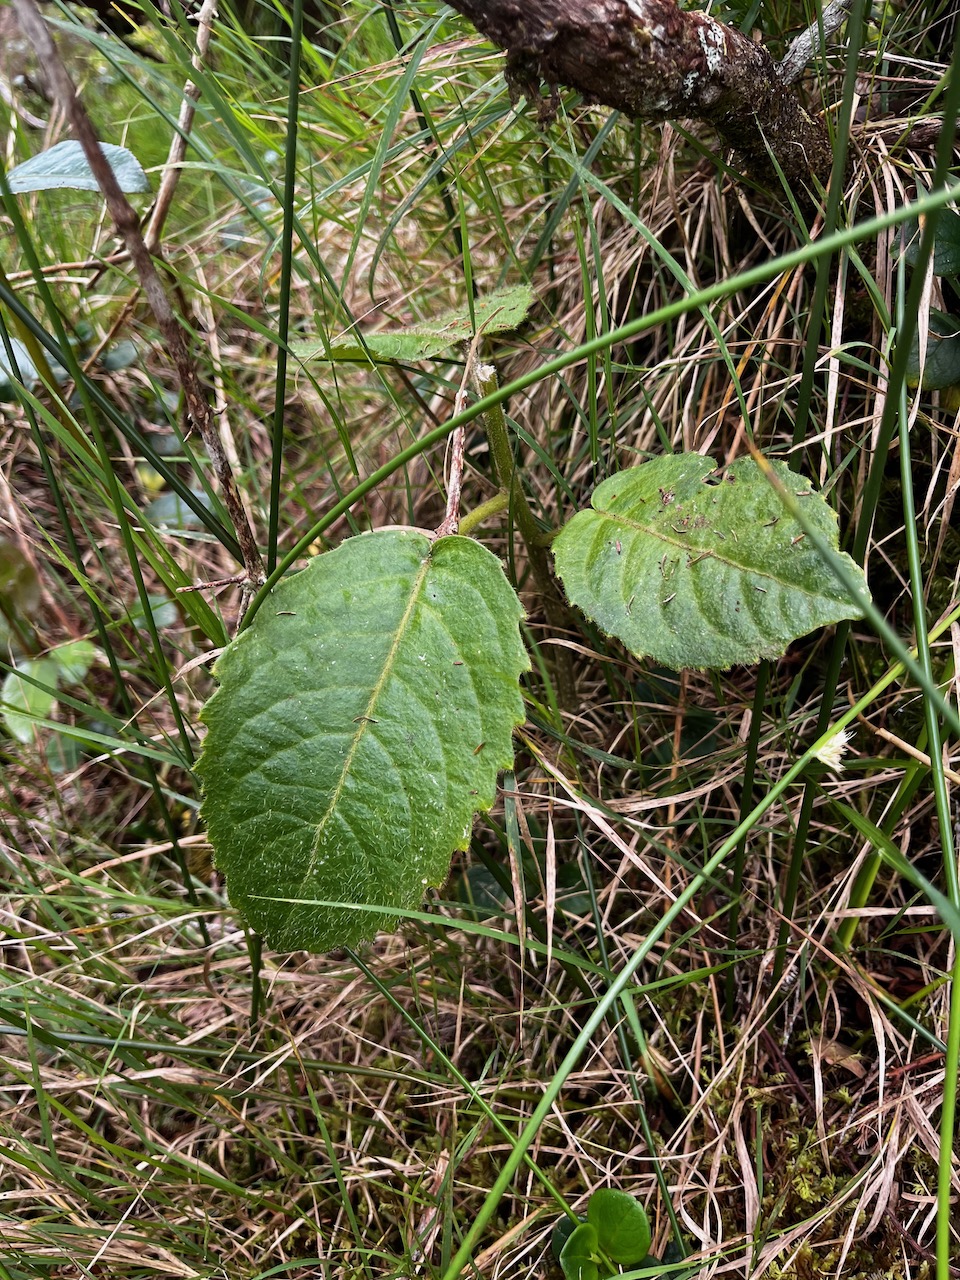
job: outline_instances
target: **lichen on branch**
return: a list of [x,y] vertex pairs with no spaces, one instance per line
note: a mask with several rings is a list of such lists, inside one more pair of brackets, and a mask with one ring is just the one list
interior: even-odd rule
[[785,81],[767,49],[704,12],[681,10],[673,0],[450,0],[451,4],[508,55],[507,73],[512,86],[530,95],[540,83],[573,87],[594,102],[621,110],[633,118],[654,122],[692,118],[708,122],[756,177],[772,182],[779,167],[790,187],[812,188],[828,179],[834,155],[823,123],[811,116]]

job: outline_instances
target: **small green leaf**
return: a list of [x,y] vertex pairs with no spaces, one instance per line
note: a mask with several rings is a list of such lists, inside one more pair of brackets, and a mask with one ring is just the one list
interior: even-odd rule
[[575,1220],[565,1214],[557,1220],[551,1233],[551,1251],[556,1261],[559,1261],[563,1249],[569,1238],[579,1225],[587,1221],[582,1215]]
[[651,1231],[646,1212],[636,1198],[618,1190],[602,1188],[591,1195],[587,1211],[588,1221],[595,1229],[600,1249],[616,1262],[625,1265],[638,1263],[647,1255],[651,1241]]
[[47,744],[44,754],[49,768],[52,774],[59,775],[75,770],[80,763],[81,753],[80,743],[62,733],[52,733]]
[[[790,642],[814,629],[861,614],[797,522],[787,512],[774,489],[751,459],[740,460],[718,475],[710,458],[690,454],[665,456],[606,479],[592,494],[592,509],[577,513],[553,543],[557,570],[570,600],[633,652],[671,668],[724,668],[780,656]],[[771,465],[776,476],[801,506],[806,520],[839,558],[836,514],[808,483],[779,462]],[[862,583],[862,600],[870,598],[861,571],[848,556],[842,557],[847,568]]]
[[[142,512],[143,518],[160,531],[172,534],[182,534],[190,530],[202,528],[202,521],[196,513],[177,493],[170,491],[162,495],[147,505]],[[211,505],[208,495],[200,490],[194,490],[194,497],[207,508]]]
[[960,319],[932,308],[929,313],[929,327],[922,382],[920,380],[919,335],[914,333],[907,370],[906,379],[909,386],[916,387],[919,383],[924,390],[938,390],[960,382]]
[[[15,194],[47,189],[75,189],[97,191],[98,186],[80,142],[71,140],[57,144],[15,167],[7,176],[10,188]],[[101,142],[101,148],[122,190],[129,193],[150,191],[149,181],[135,156],[126,148]]]
[[101,367],[110,372],[120,371],[136,363],[139,357],[139,351],[137,345],[132,341],[127,339],[120,342],[104,353],[100,360]]
[[55,667],[61,682],[67,685],[80,683],[85,677],[97,654],[97,648],[88,640],[79,640],[62,644],[49,652],[48,657]]
[[32,636],[34,622],[41,598],[39,574],[33,564],[25,555],[16,541],[0,537],[0,651],[8,657],[21,651],[25,640]]
[[201,713],[209,729],[198,768],[204,788],[203,816],[232,900],[276,950],[324,950],[355,944],[396,923],[396,912],[420,907],[426,886],[443,884],[452,853],[468,844],[473,814],[493,804],[497,772],[513,762],[512,732],[524,717],[518,678],[529,664],[518,633],[523,610],[494,555],[468,537],[447,537],[434,541],[408,530],[386,530],[350,539],[277,586],[252,623],[219,658],[215,670],[222,684]]
[[[172,626],[177,623],[179,616],[177,604],[164,593],[148,594],[147,601],[147,608],[155,626],[159,629]],[[148,616],[139,597],[133,604],[129,611],[130,621],[139,629],[144,630],[148,628]]]
[[[933,252],[933,273],[938,276],[952,276],[960,274],[960,213],[949,209],[941,209],[937,215]],[[900,242],[903,247],[905,260],[911,266],[915,266],[918,259],[921,231],[918,219],[912,218],[904,222],[900,235]]]
[[596,1259],[598,1248],[598,1238],[596,1228],[588,1221],[580,1224],[571,1232],[562,1249],[559,1260],[566,1280],[599,1280],[599,1270]]
[[522,323],[533,304],[534,296],[528,285],[521,285],[491,292],[474,300],[475,330],[471,320],[470,308],[466,305],[443,314],[435,320],[416,325],[379,331],[365,335],[361,343],[354,334],[347,334],[326,345],[316,339],[305,339],[291,344],[294,354],[303,361],[314,359],[341,361],[415,362],[437,356],[458,343],[470,342],[476,332],[490,334],[514,330]]
[[[28,744],[34,741],[35,719],[48,719],[55,702],[58,671],[55,664],[48,659],[38,659],[22,662],[18,670],[7,674],[0,689],[0,701],[3,705],[3,720],[10,734],[21,743]],[[22,679],[21,674],[31,679]]]

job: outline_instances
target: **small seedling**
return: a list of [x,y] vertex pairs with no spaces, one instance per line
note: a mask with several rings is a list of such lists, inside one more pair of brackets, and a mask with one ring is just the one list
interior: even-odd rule
[[651,1231],[647,1214],[637,1199],[629,1194],[611,1189],[598,1189],[589,1199],[586,1218],[577,1223],[567,1220],[558,1224],[553,1237],[553,1247],[566,1280],[602,1280],[619,1274],[619,1266],[636,1267],[644,1264],[659,1265],[660,1260],[649,1254]]

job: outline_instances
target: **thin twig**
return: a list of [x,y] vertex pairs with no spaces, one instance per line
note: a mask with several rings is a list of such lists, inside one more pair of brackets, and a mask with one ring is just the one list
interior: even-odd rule
[[34,0],[13,0],[18,21],[45,69],[56,100],[81,146],[116,226],[125,243],[138,278],[176,369],[183,392],[189,421],[197,427],[221,486],[224,503],[237,535],[248,580],[253,587],[264,582],[263,564],[228,462],[194,360],[187,349],[183,333],[140,231],[137,214],[122,192],[68,72]]
[[[882,727],[873,724],[865,717],[861,715],[857,719],[876,736],[889,743],[911,759],[930,769],[933,767],[930,755]],[[955,785],[960,786],[960,774],[945,764],[943,768],[944,776]]]
[[[172,140],[167,161],[156,198],[144,236],[145,245],[152,254],[158,249],[162,232],[179,180],[198,101],[201,95],[200,87],[189,78],[183,87],[183,102],[180,110],[177,129]],[[197,73],[201,71],[210,43],[213,19],[216,14],[218,0],[205,0],[198,14],[198,26],[195,51],[192,60],[192,66]]]
[[778,66],[779,79],[786,85],[792,84],[799,79],[810,62],[820,53],[823,41],[833,34],[845,20],[854,0],[832,0],[818,20],[813,23],[793,41],[787,53]]

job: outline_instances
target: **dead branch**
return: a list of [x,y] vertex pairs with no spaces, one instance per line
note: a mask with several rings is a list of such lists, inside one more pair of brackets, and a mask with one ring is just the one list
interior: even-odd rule
[[681,10],[673,0],[449,0],[482,33],[507,52],[507,76],[514,94],[540,99],[540,84],[573,86],[591,100],[649,122],[694,118],[710,123],[725,144],[733,148],[751,173],[779,189],[778,166],[794,191],[827,183],[834,157],[825,126],[807,112],[764,47],[703,12]]

